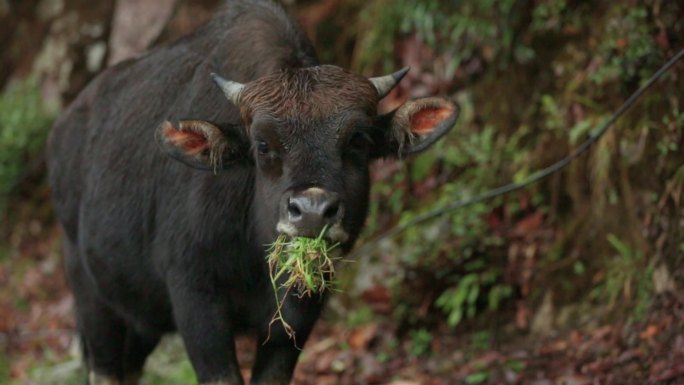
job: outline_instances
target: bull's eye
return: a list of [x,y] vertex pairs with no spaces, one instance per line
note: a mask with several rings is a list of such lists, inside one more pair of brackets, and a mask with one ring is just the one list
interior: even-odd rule
[[266,155],[269,153],[270,149],[268,144],[264,141],[258,141],[257,146],[257,152],[261,155]]
[[373,142],[369,134],[363,131],[358,131],[353,134],[349,140],[348,145],[351,148],[356,150],[363,151],[367,150]]

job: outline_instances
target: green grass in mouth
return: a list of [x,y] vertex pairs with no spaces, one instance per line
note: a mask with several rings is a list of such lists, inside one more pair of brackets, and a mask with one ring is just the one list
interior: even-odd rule
[[[282,312],[282,303],[288,294],[294,289],[297,296],[302,297],[321,293],[333,289],[335,272],[334,263],[339,260],[342,256],[332,255],[332,251],[338,247],[339,243],[329,244],[324,238],[327,228],[324,228],[317,238],[299,237],[291,238],[282,234],[269,247],[267,251],[267,260],[271,282],[274,292],[276,304],[276,311],[269,325],[280,321],[289,337],[294,339],[294,329],[284,320]],[[285,289],[281,299],[278,295],[279,289]],[[283,283],[277,284],[281,277],[288,277]]]

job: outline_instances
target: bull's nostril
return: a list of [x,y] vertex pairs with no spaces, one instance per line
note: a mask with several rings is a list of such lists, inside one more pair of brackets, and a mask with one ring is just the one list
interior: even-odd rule
[[327,219],[331,219],[337,216],[339,209],[339,203],[335,203],[331,204],[328,208],[326,208],[323,214],[324,218]]
[[301,236],[317,236],[324,226],[336,224],[341,218],[344,208],[341,201],[336,194],[326,192],[321,189],[312,188],[296,195],[289,197],[285,206],[281,208],[285,217],[280,219],[287,221],[291,225],[296,227]]
[[301,216],[302,214],[301,210],[295,203],[291,202],[289,202],[287,207],[288,211],[289,214],[291,218],[297,218]]

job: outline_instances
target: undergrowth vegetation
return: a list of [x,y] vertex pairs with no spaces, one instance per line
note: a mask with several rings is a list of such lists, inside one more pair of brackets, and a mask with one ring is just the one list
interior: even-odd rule
[[36,164],[41,159],[40,155],[52,118],[43,105],[37,82],[33,77],[10,85],[0,96],[0,222],[4,220],[7,208],[7,199],[11,192],[17,187],[21,180],[30,170],[30,166]]
[[[684,7],[673,2],[639,1],[628,7],[618,3],[548,0],[535,2],[487,1],[442,2],[434,0],[389,2],[378,0],[362,11],[355,61],[356,68],[384,72],[409,64],[413,67],[406,88],[421,84],[428,92],[452,95],[465,111],[452,134],[436,149],[406,161],[397,172],[382,177],[374,190],[370,233],[409,220],[420,214],[512,181],[518,181],[571,152],[635,90],[684,44]],[[535,310],[548,292],[558,307],[578,302],[594,304],[599,315],[608,304],[613,313],[642,317],[655,293],[653,272],[659,265],[671,272],[682,260],[681,210],[684,126],[683,78],[680,65],[610,130],[591,151],[560,173],[520,192],[474,205],[407,231],[395,239],[394,256],[376,256],[398,263],[399,278],[383,280],[393,294],[395,317],[413,327],[445,321],[452,328],[469,319],[500,310],[521,328],[530,329]]]

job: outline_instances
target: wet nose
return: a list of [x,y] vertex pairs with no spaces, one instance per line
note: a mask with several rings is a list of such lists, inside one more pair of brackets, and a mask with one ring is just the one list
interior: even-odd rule
[[314,237],[318,236],[325,226],[331,227],[333,225],[339,223],[341,218],[342,206],[338,195],[319,188],[309,188],[290,197],[287,202],[287,220],[296,230],[299,236]]

